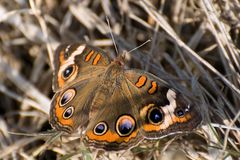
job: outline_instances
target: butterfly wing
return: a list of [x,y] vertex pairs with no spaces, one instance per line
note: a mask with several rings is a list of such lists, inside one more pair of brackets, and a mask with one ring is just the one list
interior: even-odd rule
[[145,138],[153,139],[157,139],[174,133],[191,131],[198,126],[202,119],[199,113],[197,108],[192,101],[186,97],[180,94],[177,90],[170,87],[168,83],[149,73],[141,70],[126,70],[125,73],[127,84],[132,96],[132,98],[137,106],[135,111],[140,115],[141,125],[141,131]]
[[54,62],[54,67],[53,86],[55,93],[51,103],[50,116],[50,122],[52,126],[58,130],[63,130],[68,132],[72,132],[78,128],[78,127],[83,126],[87,123],[89,107],[88,106],[89,101],[94,94],[94,92],[98,85],[99,84],[98,79],[106,69],[106,67],[110,64],[110,60],[106,53],[99,49],[89,46],[85,44],[77,44],[65,45],[59,46],[55,53]]
[[54,62],[53,85],[53,89],[55,92],[67,86],[78,82],[86,79],[93,78],[98,75],[99,75],[99,73],[104,71],[106,67],[110,64],[110,59],[106,53],[100,49],[93,47],[89,45],[79,43],[75,43],[70,45],[66,44],[60,45],[56,50],[54,57]]

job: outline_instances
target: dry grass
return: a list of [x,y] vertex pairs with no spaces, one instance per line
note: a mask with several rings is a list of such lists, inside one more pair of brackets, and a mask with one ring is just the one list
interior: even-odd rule
[[[139,1],[131,0],[119,0],[115,1],[105,0],[80,0],[76,1],[38,0],[21,1],[1,0],[0,5],[0,107],[0,159],[54,159],[58,158],[87,159],[164,159],[205,159],[209,160],[220,159],[240,159],[240,75],[240,14],[240,2],[236,0],[218,0],[214,1],[206,0],[143,0]],[[48,122],[48,116],[50,100],[53,95],[51,88],[52,68],[52,61],[53,51],[59,43],[66,42],[84,41],[103,48],[108,52],[115,53],[105,16],[109,17],[114,36],[120,51],[133,49],[149,39],[153,40],[129,55],[127,65],[132,68],[139,68],[150,71],[164,80],[175,80],[177,84],[185,85],[200,105],[201,111],[204,116],[204,122],[195,135],[172,137],[149,143],[145,141],[131,150],[115,153],[102,152],[87,148],[77,138],[65,136],[60,139],[48,130],[52,129]],[[26,136],[13,134],[10,132],[21,133],[26,133]]]

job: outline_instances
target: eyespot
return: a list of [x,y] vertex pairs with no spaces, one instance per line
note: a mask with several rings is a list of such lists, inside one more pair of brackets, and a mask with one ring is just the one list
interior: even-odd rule
[[175,113],[176,116],[178,117],[182,117],[186,114],[185,113],[182,109],[178,109]]
[[63,114],[63,118],[66,119],[72,118],[70,117],[73,115],[74,111],[74,107],[73,106],[69,106],[71,107],[66,108]]
[[60,101],[60,106],[63,106],[70,102],[74,97],[76,93],[77,92],[73,89],[67,89],[69,90],[65,91],[63,95],[61,96]]
[[94,133],[95,134],[99,136],[100,136],[106,133],[106,132],[108,128],[106,123],[105,122],[101,122],[99,123],[95,126],[93,131]]
[[156,107],[152,107],[148,112],[148,118],[149,122],[155,125],[159,125],[163,120],[164,116],[162,111],[161,109]]
[[71,65],[67,67],[62,73],[63,79],[67,79],[73,74],[75,70],[75,66],[73,65]]
[[131,134],[135,127],[135,121],[131,116],[127,115],[122,115],[124,116],[119,117],[116,123],[116,129],[117,133],[121,136],[127,136]]

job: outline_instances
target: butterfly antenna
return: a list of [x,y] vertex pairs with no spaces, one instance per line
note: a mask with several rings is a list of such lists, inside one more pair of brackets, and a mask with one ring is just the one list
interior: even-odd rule
[[118,56],[119,54],[115,40],[110,26],[109,18],[106,16],[106,19],[110,33],[112,39],[115,49],[115,50]]
[[130,53],[138,49],[148,43],[151,42],[151,39],[149,39],[140,45],[136,47],[129,51],[126,52],[129,53]]

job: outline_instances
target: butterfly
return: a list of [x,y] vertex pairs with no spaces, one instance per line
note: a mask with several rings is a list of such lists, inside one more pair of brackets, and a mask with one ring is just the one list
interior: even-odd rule
[[107,53],[100,49],[84,43],[62,44],[57,49],[54,58],[53,89],[55,93],[51,103],[50,116],[50,123],[55,130],[73,133],[80,129],[83,130],[83,137],[85,144],[106,150],[125,150],[135,146],[144,139],[159,139],[172,134],[192,131],[201,123],[202,117],[193,101],[183,95],[165,81],[150,73],[143,70],[135,69],[125,69],[123,60],[117,58],[113,60],[110,59]]

